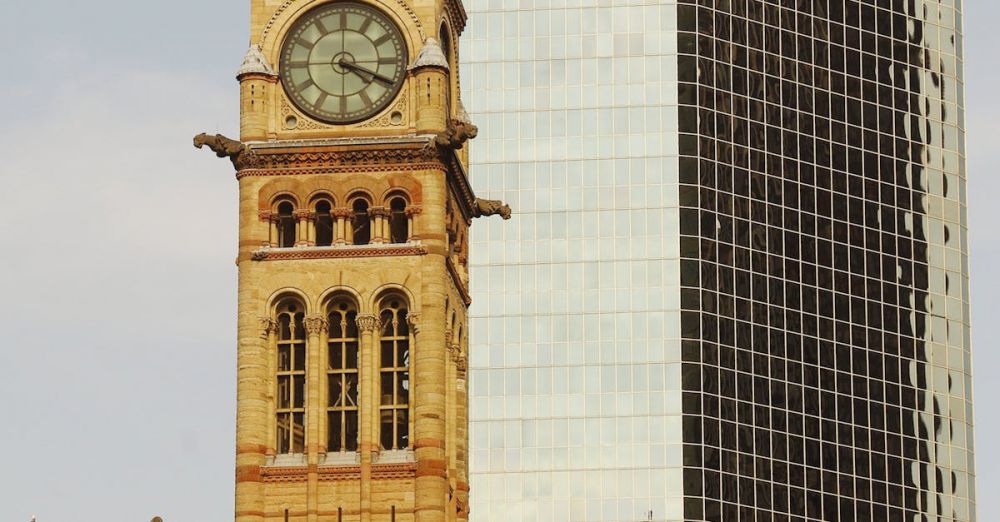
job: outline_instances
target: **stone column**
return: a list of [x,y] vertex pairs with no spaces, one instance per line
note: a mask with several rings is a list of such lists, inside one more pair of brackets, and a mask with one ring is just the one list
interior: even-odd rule
[[408,241],[415,241],[420,239],[417,226],[417,218],[422,212],[422,207],[414,205],[409,205],[405,211],[408,218]]
[[312,213],[307,209],[301,209],[295,211],[293,215],[297,222],[296,233],[296,239],[295,246],[309,246],[309,223]]
[[316,228],[317,214],[311,211],[306,223],[307,231],[307,238],[308,246],[316,246]]
[[270,458],[276,455],[276,388],[275,377],[277,369],[277,345],[279,324],[275,319],[263,316],[260,320],[261,326],[261,338],[263,342],[268,364],[264,392],[267,399],[267,439],[265,443],[266,453]]
[[322,407],[320,399],[321,374],[320,361],[320,339],[322,331],[326,328],[326,319],[320,315],[309,315],[304,322],[307,335],[306,417],[306,447],[308,471],[307,488],[307,521],[312,522],[318,522],[318,464],[320,444],[319,438],[323,415],[321,411]]
[[387,219],[390,213],[386,207],[377,206],[369,207],[369,214],[372,220],[372,244],[382,244],[388,242],[387,240],[386,227]]
[[376,399],[375,388],[378,384],[376,377],[379,371],[375,355],[376,350],[373,344],[374,332],[380,327],[378,317],[373,314],[358,314],[357,323],[360,335],[359,368],[359,388],[360,395],[359,428],[360,434],[359,449],[361,461],[361,493],[360,504],[361,522],[370,522],[372,505],[371,483],[372,463],[379,449],[375,435],[379,412],[379,403]]
[[347,208],[337,208],[332,211],[332,215],[335,221],[335,229],[334,245],[343,245],[347,244],[347,230],[349,226],[349,219],[351,216],[351,210]]
[[259,216],[260,220],[268,225],[268,241],[264,242],[263,247],[275,247],[277,242],[277,217],[269,210],[264,210],[259,212]]

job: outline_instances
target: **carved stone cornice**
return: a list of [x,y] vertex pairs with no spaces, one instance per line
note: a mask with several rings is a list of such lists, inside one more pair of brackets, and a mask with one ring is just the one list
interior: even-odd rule
[[264,249],[255,251],[250,255],[253,261],[311,260],[322,259],[403,256],[427,255],[428,251],[424,246],[403,244],[398,245],[379,245],[356,247],[351,248],[342,246],[334,247],[272,249]]
[[420,313],[411,313],[407,315],[407,322],[410,329],[413,333],[415,335],[419,334],[420,330]]
[[[260,467],[260,475],[264,483],[282,483],[307,482],[310,467],[306,466],[298,466],[296,467]],[[416,463],[383,463],[372,465],[372,478],[377,480],[382,479],[405,479],[415,477]],[[321,466],[317,468],[319,482],[336,482],[361,480],[361,468],[357,465],[347,465],[345,466]]]
[[359,314],[356,319],[359,330],[364,333],[371,333],[378,329],[380,325],[380,320],[375,314]]
[[319,167],[327,169],[342,167],[378,166],[382,167],[398,165],[405,166],[430,163],[445,164],[431,137],[402,141],[386,140],[382,142],[351,141],[317,142],[284,142],[282,147],[274,146],[250,145],[258,162],[251,168],[270,170],[279,170],[297,168]]
[[327,329],[327,319],[321,315],[309,315],[303,320],[305,329],[309,335],[318,335]]
[[262,317],[259,319],[261,331],[260,335],[261,339],[268,339],[270,334],[278,332],[278,323],[275,319],[268,317]]
[[467,12],[461,0],[445,0],[444,6],[453,27],[453,31],[460,36],[463,32],[467,22]]

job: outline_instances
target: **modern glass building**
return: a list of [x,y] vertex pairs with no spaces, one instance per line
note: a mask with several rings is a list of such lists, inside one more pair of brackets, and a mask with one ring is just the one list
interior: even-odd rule
[[472,148],[473,175],[485,196],[507,200],[516,210],[512,224],[491,223],[473,235],[474,296],[471,357],[472,520],[476,521],[825,520],[972,521],[975,516],[960,0],[680,0],[674,1],[472,0],[463,54],[466,103],[482,132]]

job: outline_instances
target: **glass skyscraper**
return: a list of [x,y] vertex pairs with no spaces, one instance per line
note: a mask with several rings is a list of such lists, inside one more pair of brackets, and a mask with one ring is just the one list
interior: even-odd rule
[[472,521],[844,520],[973,521],[975,512],[960,0],[680,0],[674,1],[472,0],[463,51],[465,103],[482,132],[472,147],[473,175],[484,196],[504,199],[515,208],[514,222],[490,224],[474,233],[471,374]]

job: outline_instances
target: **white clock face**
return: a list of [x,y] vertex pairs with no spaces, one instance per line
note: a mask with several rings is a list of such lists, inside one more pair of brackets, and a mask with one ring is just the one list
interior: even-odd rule
[[397,95],[405,78],[406,50],[405,43],[398,27],[382,12],[366,5],[350,2],[336,2],[318,7],[308,12],[295,22],[285,39],[279,62],[281,80],[287,94],[299,109],[318,120],[338,124],[352,123],[372,117],[385,108]]

